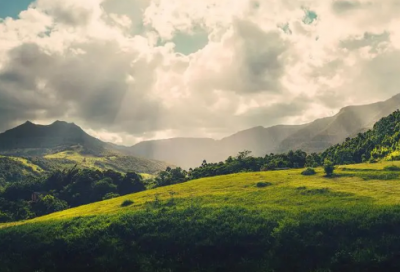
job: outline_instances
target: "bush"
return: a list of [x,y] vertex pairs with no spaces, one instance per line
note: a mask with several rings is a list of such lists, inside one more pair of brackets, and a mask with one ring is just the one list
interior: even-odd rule
[[121,207],[124,207],[132,205],[134,202],[131,200],[124,200],[121,205]]
[[335,169],[335,167],[333,163],[329,160],[325,160],[324,165],[324,170],[327,176],[332,176]]
[[310,168],[308,168],[301,173],[301,174],[306,176],[315,175],[316,173],[316,171],[312,168],[308,167]]
[[120,196],[119,194],[115,193],[111,193],[113,192],[109,193],[108,192],[105,196],[104,194],[104,197],[101,199],[104,200],[115,198]]
[[400,167],[399,166],[391,165],[392,166],[388,166],[384,167],[384,170],[389,171],[400,171]]
[[266,182],[259,182],[255,185],[259,188],[261,188],[266,187],[272,185],[272,183]]

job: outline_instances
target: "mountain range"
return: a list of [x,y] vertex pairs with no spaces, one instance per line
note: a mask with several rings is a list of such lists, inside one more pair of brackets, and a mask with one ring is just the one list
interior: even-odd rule
[[321,152],[333,145],[337,144],[345,140],[346,138],[355,136],[359,133],[371,129],[376,122],[400,108],[400,93],[385,101],[366,105],[344,107],[334,116],[318,119],[310,123],[299,125],[281,125],[269,127],[256,127],[236,133],[220,140],[216,140],[205,138],[175,138],[164,140],[145,141],[137,144],[129,148],[131,154],[144,157],[166,161],[185,167],[192,167],[199,166],[204,159],[208,161],[213,162],[224,160],[229,156],[234,156],[239,152],[245,150],[250,150],[254,156],[263,156],[270,153],[286,152],[292,150],[302,149],[307,152]]
[[141,142],[131,147],[123,146],[107,143],[89,135],[77,125],[61,121],[57,121],[50,125],[39,125],[28,122],[0,134],[0,154],[16,156],[47,156],[72,149],[83,155],[102,157],[113,156],[132,156],[147,159],[146,164],[152,160],[162,167],[168,164],[159,164],[163,161],[186,168],[199,166],[203,160],[214,162],[225,160],[228,156],[235,156],[239,151],[250,150],[254,156],[263,156],[270,153],[277,153],[300,149],[309,152],[321,152],[332,146],[369,129],[379,120],[400,108],[400,94],[385,101],[361,106],[348,106],[342,109],[334,116],[318,119],[310,123],[299,125],[279,125],[265,128],[260,126],[241,131],[219,140],[207,138],[174,138]]

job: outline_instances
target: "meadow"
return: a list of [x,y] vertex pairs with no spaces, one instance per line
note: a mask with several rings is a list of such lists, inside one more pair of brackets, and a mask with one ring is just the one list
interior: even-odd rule
[[193,180],[185,183],[163,187],[78,207],[30,220],[0,225],[0,261],[3,271],[86,271],[90,270],[113,271],[241,271],[378,271],[398,271],[400,267],[400,182],[399,162],[383,162],[374,164],[349,165],[338,167],[333,177],[325,177],[322,169],[317,168],[317,174],[312,176],[301,176],[302,169],[292,170],[244,173]]

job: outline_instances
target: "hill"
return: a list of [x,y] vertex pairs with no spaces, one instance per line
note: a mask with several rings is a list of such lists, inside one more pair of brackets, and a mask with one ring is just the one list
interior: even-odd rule
[[142,142],[129,148],[131,154],[152,159],[157,159],[167,161],[186,168],[193,167],[200,165],[203,160],[210,162],[216,162],[221,161],[244,150],[251,150],[255,156],[263,156],[270,153],[278,153],[287,152],[293,150],[301,149],[309,153],[314,152],[321,152],[333,145],[340,143],[348,137],[354,136],[371,128],[379,120],[400,108],[400,93],[386,101],[367,105],[355,106],[349,106],[342,109],[334,116],[316,120],[310,123],[301,125],[282,125],[265,128],[263,127],[257,127],[242,131],[228,137],[218,140],[200,138],[196,139],[178,138],[173,139]]
[[3,249],[0,253],[0,262],[4,271],[33,271],[37,270],[78,271],[96,270],[107,271],[280,271],[398,271],[400,263],[397,257],[400,253],[400,182],[400,172],[387,170],[391,163],[353,165],[339,168],[334,178],[325,178],[319,168],[316,176],[300,176],[301,170],[294,170],[238,174],[202,179],[142,192],[87,205],[27,221],[0,225],[0,243]]
[[103,142],[87,134],[78,126],[74,124],[61,121],[57,121],[49,125],[38,125],[28,121],[21,125],[0,134],[0,153],[7,155],[26,156],[40,156],[60,151],[71,146],[79,145],[83,147],[83,152],[95,155],[103,155],[106,151],[106,144]]
[[368,161],[374,162],[381,159],[394,160],[400,159],[400,112],[399,109],[388,116],[383,118],[374,125],[372,129],[360,134],[353,138],[347,138],[345,142],[331,147],[322,153],[322,157],[327,158],[338,164],[358,163]]
[[[120,147],[102,141],[89,135],[77,125],[61,121],[57,121],[49,125],[39,125],[28,122],[0,134],[0,154],[11,157],[14,161],[19,161],[25,170],[18,172],[23,174],[28,170],[30,173],[35,175],[37,169],[42,169],[45,171],[50,171],[72,167],[76,164],[83,168],[110,169],[121,172],[135,171],[141,173],[153,174],[165,169],[173,165],[164,162],[131,156]],[[0,170],[1,168],[2,161],[0,161]],[[29,167],[33,167],[31,171]]]
[[44,170],[27,159],[15,157],[10,157],[0,156],[0,188],[5,185],[9,182],[15,182],[30,177],[36,177],[45,171]]

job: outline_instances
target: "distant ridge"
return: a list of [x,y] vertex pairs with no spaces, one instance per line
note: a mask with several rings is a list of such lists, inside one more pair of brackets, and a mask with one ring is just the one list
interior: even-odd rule
[[281,125],[265,128],[260,126],[241,131],[220,140],[216,140],[204,138],[175,138],[164,140],[147,141],[136,144],[129,149],[131,154],[148,158],[155,159],[164,160],[187,168],[199,166],[204,159],[210,162],[216,162],[224,160],[229,156],[233,156],[246,149],[252,151],[255,156],[263,156],[268,153],[286,152],[290,150],[301,149],[308,152],[320,152],[335,144],[342,142],[348,137],[352,137],[373,127],[374,123],[398,109],[400,109],[400,93],[385,101],[366,105],[344,107],[334,116],[318,119],[310,123],[299,125]]

